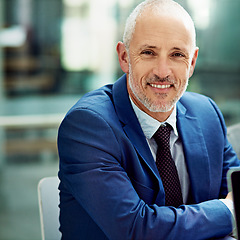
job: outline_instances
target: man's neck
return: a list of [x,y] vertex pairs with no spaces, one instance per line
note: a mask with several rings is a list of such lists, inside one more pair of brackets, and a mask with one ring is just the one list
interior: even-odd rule
[[136,106],[144,112],[153,118],[159,121],[160,122],[164,122],[168,119],[172,112],[174,108],[173,107],[170,111],[166,112],[153,112],[147,109],[143,104],[139,103],[139,101],[136,101],[131,95],[129,96]]

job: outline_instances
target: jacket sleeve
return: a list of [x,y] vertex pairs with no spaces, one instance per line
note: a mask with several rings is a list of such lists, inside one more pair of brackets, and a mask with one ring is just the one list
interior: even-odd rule
[[86,211],[106,235],[109,239],[118,240],[137,239],[165,240],[169,239],[188,240],[206,239],[224,236],[230,233],[232,229],[231,220],[231,214],[227,207],[219,200],[213,200],[194,205],[184,205],[179,208],[151,205],[146,204],[139,196],[134,188],[128,175],[122,166],[123,152],[123,143],[121,143],[118,135],[113,126],[97,113],[88,109],[78,109],[69,113],[61,124],[59,131],[58,143],[60,160],[60,170],[59,175],[61,180],[72,195],[76,200]]

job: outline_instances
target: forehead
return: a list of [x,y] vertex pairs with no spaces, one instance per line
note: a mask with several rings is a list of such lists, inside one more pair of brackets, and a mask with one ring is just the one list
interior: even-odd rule
[[147,15],[141,16],[137,20],[135,29],[130,46],[138,47],[146,45],[150,45],[155,46],[160,48],[164,46],[168,46],[172,48],[175,47],[179,48],[192,49],[194,42],[193,32],[189,23],[183,18],[178,18],[174,16],[149,14]]

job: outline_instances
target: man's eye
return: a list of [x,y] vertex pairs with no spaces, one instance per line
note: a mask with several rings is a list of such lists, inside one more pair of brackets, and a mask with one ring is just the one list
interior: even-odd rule
[[142,50],[141,54],[146,55],[153,55],[155,54],[151,51],[147,50],[143,51]]
[[172,56],[177,57],[184,57],[186,56],[182,53],[178,52],[174,53],[173,52]]

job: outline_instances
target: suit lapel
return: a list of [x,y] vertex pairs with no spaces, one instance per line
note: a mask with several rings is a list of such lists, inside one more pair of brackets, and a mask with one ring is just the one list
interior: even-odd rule
[[[200,126],[196,117],[189,115],[186,109],[181,102],[178,102],[177,107],[177,127],[183,144],[185,157],[190,179],[193,199],[197,202],[201,202],[208,198],[209,194],[210,177],[209,160],[205,140]],[[154,161],[150,150],[143,132],[129,100],[126,83],[126,75],[123,75],[113,86],[113,99],[118,117],[122,123],[124,131],[140,156],[153,173],[159,180],[159,187],[163,188],[156,165]]]
[[130,102],[126,84],[126,75],[122,76],[113,86],[113,95],[115,107],[119,118],[123,125],[123,129],[140,156],[145,162],[153,172],[155,175],[159,177],[157,168],[152,156],[152,154],[148,145],[146,139],[139,122],[135,114]]
[[192,116],[188,114],[185,107],[178,101],[177,107],[178,111],[177,112],[177,126],[179,134],[182,140],[186,162],[190,179],[191,188],[192,196],[196,203],[203,201],[209,197],[210,175],[209,158],[207,149],[203,134],[197,118]]

